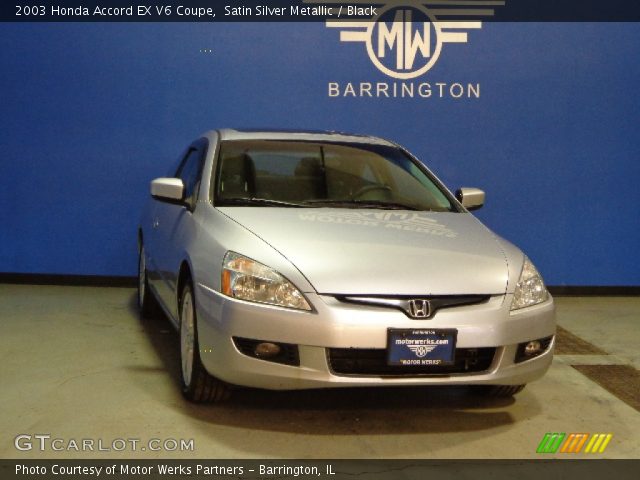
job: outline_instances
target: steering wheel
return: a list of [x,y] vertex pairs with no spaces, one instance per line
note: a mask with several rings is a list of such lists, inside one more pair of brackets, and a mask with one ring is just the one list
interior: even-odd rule
[[352,199],[357,199],[367,193],[373,191],[378,190],[390,192],[392,191],[392,188],[386,185],[376,184],[371,185],[367,185],[361,188],[352,195]]

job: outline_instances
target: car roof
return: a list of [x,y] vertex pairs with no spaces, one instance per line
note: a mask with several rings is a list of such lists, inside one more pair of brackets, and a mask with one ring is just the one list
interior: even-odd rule
[[[309,141],[339,142],[360,143],[395,146],[395,144],[387,140],[378,137],[345,133],[341,132],[331,131],[295,130],[269,129],[221,129],[216,131],[221,140],[286,140]],[[207,136],[213,132],[208,132]]]

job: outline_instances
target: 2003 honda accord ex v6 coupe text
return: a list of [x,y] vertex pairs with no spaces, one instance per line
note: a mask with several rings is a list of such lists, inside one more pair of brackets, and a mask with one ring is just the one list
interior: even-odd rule
[[399,145],[379,138],[329,132],[220,130],[208,132],[190,145],[166,178],[152,180],[150,198],[139,227],[139,303],[144,316],[160,307],[180,332],[181,378],[184,396],[198,402],[223,400],[234,385],[274,389],[296,389],[363,386],[474,385],[490,395],[507,396],[519,392],[525,384],[542,376],[552,362],[555,328],[555,305],[535,267],[519,249],[490,231],[468,212],[483,206],[484,192],[464,187],[453,196],[427,168]]

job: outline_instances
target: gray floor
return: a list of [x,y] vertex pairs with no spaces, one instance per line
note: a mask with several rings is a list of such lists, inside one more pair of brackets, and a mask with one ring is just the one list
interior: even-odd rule
[[[640,368],[639,338],[640,298],[558,298],[558,321],[569,331],[607,351],[609,355],[557,355],[547,377],[530,385],[514,400],[484,400],[461,388],[374,389],[301,392],[262,392],[250,390],[240,392],[225,406],[196,406],[183,401],[178,388],[178,339],[166,320],[140,322],[137,316],[133,289],[76,287],[0,285],[0,386],[0,458],[158,458],[269,458],[532,458],[545,432],[613,433],[613,439],[600,458],[640,458],[640,413],[577,371],[571,364],[626,364]],[[115,439],[194,439],[195,451],[180,452],[124,451],[120,452],[16,451],[13,440],[18,434],[44,434],[65,440],[102,439],[107,446]]]

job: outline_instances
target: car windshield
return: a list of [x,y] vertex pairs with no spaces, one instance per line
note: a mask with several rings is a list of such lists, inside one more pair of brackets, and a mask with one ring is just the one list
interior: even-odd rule
[[400,148],[392,146],[359,143],[266,140],[223,141],[219,153],[217,173],[215,181],[215,206],[250,206],[372,208],[441,211],[458,211],[441,186]]

